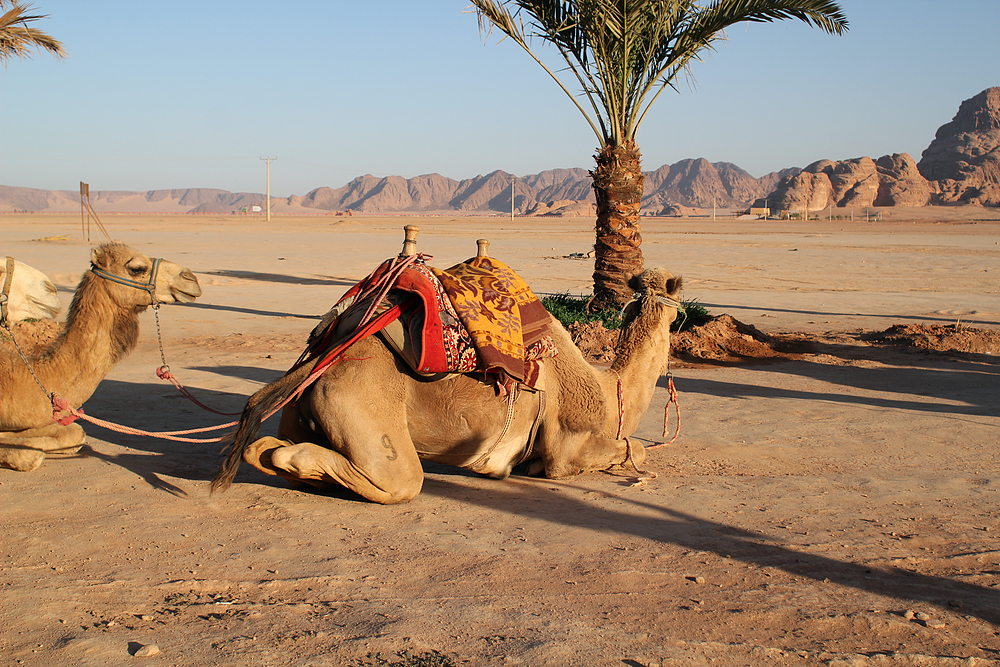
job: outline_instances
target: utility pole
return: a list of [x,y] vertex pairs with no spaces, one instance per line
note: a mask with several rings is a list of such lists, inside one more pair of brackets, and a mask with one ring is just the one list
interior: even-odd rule
[[259,160],[266,161],[267,169],[266,199],[266,221],[270,223],[270,162],[277,159],[276,157],[263,157]]
[[515,197],[515,184],[516,176],[512,175],[511,188],[511,220],[513,223],[515,211],[515,203],[514,205]]

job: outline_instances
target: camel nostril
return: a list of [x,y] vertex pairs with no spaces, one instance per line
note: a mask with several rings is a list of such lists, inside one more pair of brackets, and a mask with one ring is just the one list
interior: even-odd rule
[[191,270],[187,269],[180,273],[180,277],[188,281],[197,282],[197,279],[194,273]]

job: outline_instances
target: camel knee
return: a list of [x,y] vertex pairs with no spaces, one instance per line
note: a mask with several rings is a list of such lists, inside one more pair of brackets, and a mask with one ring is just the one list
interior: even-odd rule
[[306,482],[315,481],[340,484],[371,501],[381,504],[397,504],[411,501],[421,491],[423,476],[417,460],[415,470],[408,473],[397,467],[384,470],[368,470],[355,464],[338,452],[310,443],[301,443],[296,445],[279,447],[271,451],[271,462],[275,468]]
[[25,446],[15,445],[2,445],[0,448],[0,467],[7,468],[17,471],[28,472],[36,470],[45,461],[45,452]]

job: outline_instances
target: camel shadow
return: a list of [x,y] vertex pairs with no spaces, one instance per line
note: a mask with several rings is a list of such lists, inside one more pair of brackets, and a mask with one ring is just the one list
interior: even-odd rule
[[[187,370],[214,373],[225,377],[238,378],[266,385],[283,377],[286,371],[281,371],[258,367],[238,365],[221,365],[217,366],[190,366]],[[200,392],[209,390],[192,390],[196,395]]]
[[[619,497],[617,501],[631,505],[636,512],[607,509],[550,490],[554,480],[541,480],[537,483],[526,478],[519,478],[525,480],[515,486],[509,481],[492,489],[477,489],[475,493],[469,493],[449,483],[433,479],[426,480],[422,493],[448,500],[476,505],[480,509],[599,532],[629,535],[691,550],[708,552],[755,566],[780,569],[794,576],[831,583],[899,600],[905,604],[918,601],[946,610],[955,603],[960,604],[965,614],[974,615],[991,624],[1000,624],[1000,591],[990,588],[937,576],[925,575],[891,567],[884,568],[839,560],[782,546],[777,538],[705,519],[650,503]],[[544,502],[522,502],[528,495],[534,501],[544,494]]]
[[[177,490],[159,476],[164,475],[194,481],[209,481],[222,461],[221,452],[226,443],[220,439],[231,433],[247,400],[246,395],[223,391],[194,388],[189,390],[199,401],[222,414],[213,414],[192,403],[168,383],[158,384],[104,380],[84,406],[85,414],[122,427],[144,431],[150,434],[136,434],[123,432],[97,424],[81,421],[91,443],[82,450],[80,455],[101,459],[107,463],[125,468],[147,481],[153,487],[173,494]],[[186,431],[193,429],[212,429],[199,433],[179,434],[175,437],[197,440],[189,443],[155,436],[165,432]],[[93,442],[94,438],[127,449],[117,454],[103,453]],[[262,435],[273,435],[277,427],[277,417],[271,417],[261,429]],[[281,372],[251,369],[246,374],[258,373],[262,384]],[[245,372],[234,368],[227,372]]]

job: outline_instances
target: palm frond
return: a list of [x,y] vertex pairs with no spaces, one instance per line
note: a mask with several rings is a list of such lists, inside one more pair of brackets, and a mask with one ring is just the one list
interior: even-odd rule
[[[60,58],[64,58],[68,55],[63,49],[62,44],[44,32],[28,25],[30,23],[46,18],[46,15],[28,13],[32,5],[21,5],[14,1],[9,3],[12,7],[0,16],[0,63],[6,64],[11,57],[24,58],[30,57],[33,50],[42,50]],[[8,4],[6,0],[0,0],[0,9]]]
[[[494,27],[515,41],[537,61],[571,98],[604,145],[620,145],[633,140],[646,112],[665,87],[674,87],[675,78],[724,36],[724,29],[742,21],[761,23],[794,18],[833,35],[848,31],[848,22],[836,0],[643,0],[471,0],[478,13],[481,32],[488,34]],[[555,46],[592,107],[593,117],[578,101],[576,96],[532,49],[528,42],[535,38]]]

